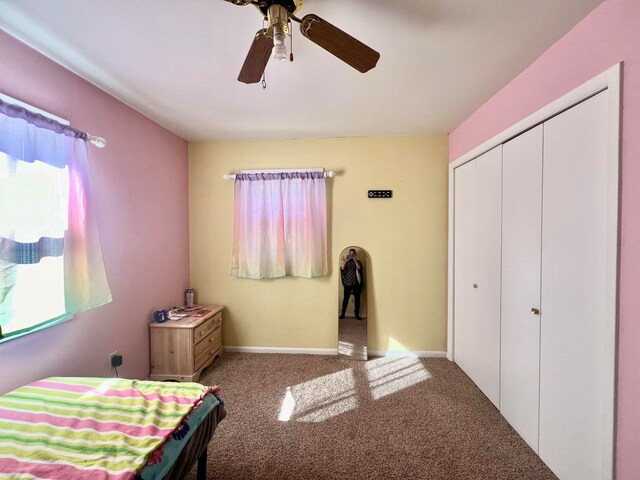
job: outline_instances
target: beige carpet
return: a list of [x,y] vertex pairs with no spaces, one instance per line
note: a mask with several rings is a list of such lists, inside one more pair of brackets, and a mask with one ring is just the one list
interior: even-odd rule
[[[263,479],[474,479],[552,479],[556,478],[458,367],[445,359],[377,358],[367,362],[347,360],[326,356],[227,353],[206,370],[201,378],[201,383],[220,384],[228,413],[209,445],[208,478],[219,480]],[[187,479],[195,480],[195,468]]]

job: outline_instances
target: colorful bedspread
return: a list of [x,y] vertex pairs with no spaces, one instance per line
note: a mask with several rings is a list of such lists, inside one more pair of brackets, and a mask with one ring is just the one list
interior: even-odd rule
[[133,479],[146,463],[149,456],[179,428],[186,416],[213,389],[194,383],[168,383],[119,379],[53,377],[19,388],[0,397],[0,479],[31,479],[118,480]]

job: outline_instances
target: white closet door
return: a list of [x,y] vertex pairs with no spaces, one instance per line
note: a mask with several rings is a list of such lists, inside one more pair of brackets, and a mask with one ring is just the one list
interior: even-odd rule
[[539,455],[562,480],[582,480],[611,478],[613,408],[609,408],[613,382],[613,351],[608,344],[611,328],[615,328],[615,320],[606,309],[607,275],[607,218],[608,194],[607,129],[607,90],[552,118],[544,124],[544,143],[541,334]]
[[495,405],[499,406],[500,344],[500,307],[501,175],[502,145],[455,169],[454,252],[454,343],[454,356],[457,363]]
[[531,309],[540,310],[541,215],[542,211],[542,162],[543,128],[540,124],[503,145],[502,277],[501,320],[501,363],[500,410],[503,415],[534,451],[538,452],[539,366],[540,328],[540,315]]
[[454,174],[455,189],[454,234],[454,350],[454,361],[467,373],[473,368],[475,361],[475,339],[470,330],[475,330],[476,295],[472,285],[476,281],[474,273],[475,243],[475,177],[476,165],[475,161],[471,161],[455,169]]

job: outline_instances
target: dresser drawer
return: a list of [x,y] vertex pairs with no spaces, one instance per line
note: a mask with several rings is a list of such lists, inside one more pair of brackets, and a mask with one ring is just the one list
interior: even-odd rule
[[217,349],[221,344],[221,328],[216,328],[214,331],[209,333],[203,340],[196,344],[195,349],[195,358],[211,347],[215,346]]
[[194,329],[194,342],[196,344],[202,340],[212,331],[221,324],[221,313],[217,313],[217,314],[208,319]]
[[194,370],[198,370],[213,356],[216,351],[221,348],[221,341],[219,340],[207,345],[207,348],[202,351],[195,359],[195,363]]

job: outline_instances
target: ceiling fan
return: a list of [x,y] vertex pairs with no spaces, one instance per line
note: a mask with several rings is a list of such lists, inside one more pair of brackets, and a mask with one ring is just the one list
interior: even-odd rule
[[290,33],[290,21],[294,21],[300,24],[301,33],[307,38],[360,72],[364,73],[375,67],[380,56],[378,52],[316,15],[309,14],[300,19],[295,14],[302,6],[304,0],[225,0],[238,6],[254,5],[262,14],[268,26],[258,31],[255,36],[238,78],[239,81],[247,84],[258,83],[263,76],[267,64],[272,54],[277,60],[284,60],[288,57],[284,40]]

